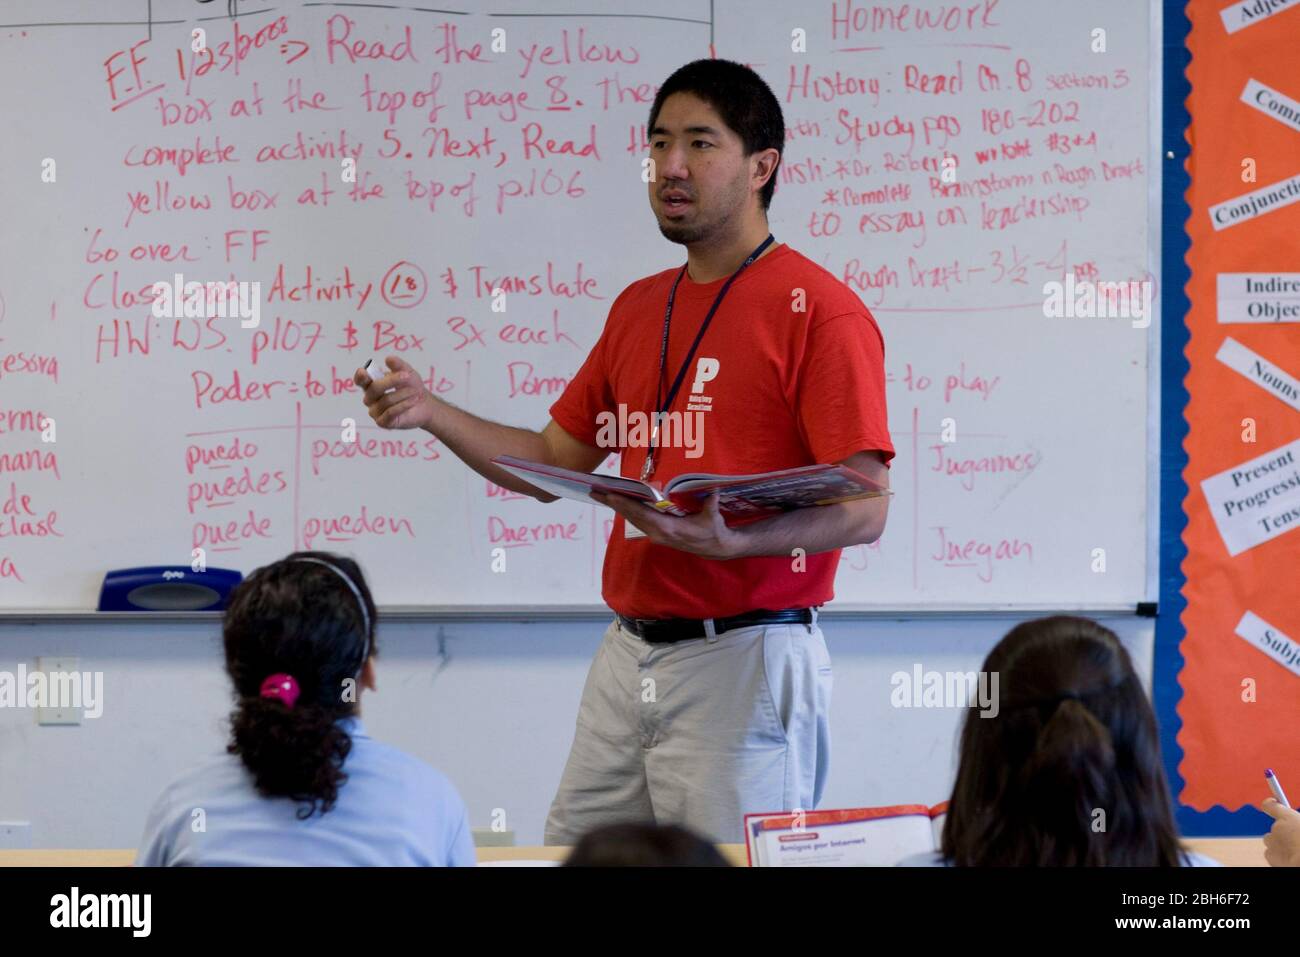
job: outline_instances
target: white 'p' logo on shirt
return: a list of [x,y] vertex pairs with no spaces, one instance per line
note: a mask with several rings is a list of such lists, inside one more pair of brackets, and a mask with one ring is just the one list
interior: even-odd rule
[[720,370],[720,362],[716,358],[706,357],[700,357],[697,361],[696,375],[691,388],[692,394],[698,394],[702,392],[705,383],[714,379]]

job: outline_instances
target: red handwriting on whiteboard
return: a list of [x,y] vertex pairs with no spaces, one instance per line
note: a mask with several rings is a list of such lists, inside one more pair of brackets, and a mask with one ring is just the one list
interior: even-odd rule
[[192,549],[202,547],[212,551],[225,551],[235,549],[250,541],[265,541],[273,538],[270,518],[259,518],[253,509],[249,509],[245,519],[230,520],[226,522],[195,522],[191,530]]
[[841,275],[842,282],[859,291],[874,291],[867,305],[878,305],[884,301],[886,289],[900,289],[900,278],[897,270],[886,264],[875,265],[874,269],[868,266],[863,266],[858,259],[850,259],[845,265]]
[[290,43],[303,43],[298,41],[275,42],[286,37],[289,29],[287,16],[281,16],[251,34],[243,27],[237,18],[227,21],[231,30],[230,39],[206,45],[200,50],[188,49],[188,60],[180,48],[175,50],[180,78],[184,81],[188,92],[194,78],[201,78],[214,69],[221,74],[232,68],[238,76],[240,64],[255,51],[278,49],[284,56]]
[[43,517],[38,517],[38,513],[31,505],[32,495],[19,492],[16,482],[11,481],[8,493],[0,507],[0,538],[32,538],[63,537],[63,533],[56,529],[58,516],[56,511],[47,511]]
[[435,54],[444,64],[451,65],[466,61],[479,63],[490,62],[482,56],[482,44],[476,43],[467,48],[461,47],[458,40],[458,29],[456,25],[449,23],[443,23],[436,27],[434,31],[442,34],[443,40],[435,50]]
[[508,397],[513,399],[519,396],[557,396],[563,393],[569,382],[568,378],[557,376],[546,377],[537,375],[531,362],[518,361],[507,364],[509,383]]
[[321,460],[384,459],[435,461],[441,457],[437,449],[437,439],[413,439],[374,438],[364,439],[358,437],[353,441],[314,439],[311,444],[310,455],[313,475],[321,475]]
[[938,538],[936,551],[929,556],[931,560],[947,568],[971,568],[980,582],[988,583],[992,581],[996,567],[1002,564],[1023,559],[1032,563],[1033,555],[1033,544],[1017,538],[1004,538],[994,541],[972,538],[962,541],[950,539],[944,526],[934,526]]
[[203,370],[197,370],[191,373],[196,408],[232,402],[242,403],[263,401],[276,398],[290,391],[288,383],[283,379],[264,380],[245,380],[236,369],[231,371],[224,384],[219,384],[213,374]]
[[256,365],[264,352],[276,353],[301,351],[304,355],[310,355],[323,334],[321,323],[312,321],[299,322],[276,315],[272,327],[259,329],[251,336],[250,349],[252,363]]
[[233,210],[239,210],[251,212],[276,208],[279,197],[279,193],[269,193],[258,188],[236,189],[233,177],[227,177],[229,207]]
[[855,4],[853,0],[833,0],[830,12],[833,40],[880,39],[874,35],[911,33],[930,35],[949,33],[968,33],[1002,26],[992,18],[1000,0],[984,0],[972,3],[944,3],[925,6],[906,4]]
[[0,556],[0,579],[11,578],[21,582],[25,582],[18,570],[17,566],[9,556]]
[[489,480],[485,480],[486,485],[485,492],[487,498],[502,501],[524,500],[532,497],[505,488],[494,483]]
[[982,456],[968,456],[957,454],[951,445],[937,444],[929,447],[935,454],[930,470],[948,477],[960,476],[960,486],[970,492],[975,488],[976,475],[1021,474],[1033,471],[1041,461],[1041,454],[1035,450],[1027,450],[1010,454],[1000,452]]
[[213,120],[211,110],[214,101],[201,97],[176,102],[170,101],[161,95],[157,99],[157,106],[160,116],[161,124],[164,128],[175,125],[189,126],[201,123],[209,123]]
[[516,323],[506,323],[497,331],[497,338],[502,342],[509,344],[551,346],[567,346],[578,349],[578,343],[560,328],[558,309],[552,309],[551,314],[551,321],[549,325],[531,325]]
[[327,103],[325,91],[316,90],[309,93],[304,91],[303,80],[299,78],[288,78],[288,92],[282,101],[291,114],[307,110],[326,111],[337,111],[343,107],[331,106]]
[[367,41],[359,36],[354,38],[353,31],[357,24],[345,15],[335,14],[326,21],[326,45],[327,61],[331,65],[345,61],[353,65],[360,60],[386,60],[396,63],[405,61],[418,62],[413,45],[411,27],[407,25],[403,27],[402,39],[393,45],[377,40]]
[[508,547],[529,547],[540,542],[553,541],[574,541],[581,540],[577,522],[554,522],[531,525],[512,525],[500,517],[490,516],[488,520],[488,540],[490,544]]
[[965,362],[961,360],[958,373],[949,373],[945,378],[944,395],[944,402],[951,402],[954,395],[960,395],[964,393],[973,393],[985,400],[989,399],[1001,380],[1001,376],[995,376],[991,378],[972,373],[968,375]]
[[483,330],[474,323],[463,317],[450,317],[446,323],[449,329],[460,341],[453,347],[453,351],[459,351],[467,346],[476,344],[485,349],[487,344],[483,337]]
[[545,45],[535,42],[530,45],[521,47],[517,51],[525,63],[519,75],[520,79],[526,79],[535,65],[556,66],[568,66],[577,63],[603,63],[632,65],[640,62],[640,54],[634,46],[620,47],[612,46],[589,39],[587,28],[579,27],[574,37],[568,29],[562,29],[559,46],[549,44]]
[[527,174],[505,180],[498,185],[496,209],[499,214],[505,211],[507,200],[514,201],[559,197],[567,199],[578,199],[585,195],[586,189],[580,183],[582,171],[578,169],[564,176],[548,166],[543,171],[533,166]]
[[374,288],[374,282],[354,280],[350,266],[345,264],[340,272],[320,274],[309,262],[301,272],[287,270],[283,262],[276,267],[275,277],[266,294],[266,303],[298,302],[350,302],[359,310],[364,307]]
[[873,107],[879,106],[882,83],[882,77],[863,73],[847,74],[838,69],[829,69],[815,76],[812,65],[803,65],[802,68],[792,65],[789,71],[789,80],[786,91],[786,103],[792,103],[797,95],[802,99],[811,99],[827,102],[845,98],[858,97],[870,98],[870,102]]
[[423,351],[426,336],[417,336],[412,333],[398,333],[396,324],[386,320],[373,322],[372,327],[374,332],[373,351],[394,351],[399,353],[409,351]]
[[359,537],[382,537],[397,534],[403,534],[410,538],[415,538],[413,527],[409,518],[381,515],[370,515],[367,506],[362,505],[359,514],[331,515],[306,519],[302,525],[304,548],[311,549],[318,538],[334,543],[351,541]]
[[250,468],[246,465],[239,475],[227,475],[215,480],[199,480],[188,483],[187,492],[187,510],[192,515],[197,505],[201,504],[209,508],[221,507],[232,504],[238,497],[273,495],[288,489],[288,482],[282,470],[259,473],[255,478]]
[[[191,376],[195,405],[197,409],[231,403],[261,403],[304,392],[310,398],[319,398],[327,394],[336,395],[358,391],[349,373],[340,377],[338,367],[331,365],[329,379],[333,383],[330,389],[309,369],[304,370],[305,380],[301,382],[282,379],[249,378],[236,369],[215,374],[202,369],[191,371]],[[455,383],[445,376],[439,376],[434,367],[430,366],[428,375],[421,379],[425,387],[436,394],[443,394],[455,389]]]
[[625,86],[622,82],[619,74],[616,70],[613,76],[599,80],[596,85],[601,88],[603,97],[602,104],[603,111],[627,102],[639,104],[651,104],[657,88],[653,83],[645,82]]
[[259,448],[255,443],[236,437],[226,444],[218,443],[214,447],[196,443],[188,445],[185,452],[186,473],[193,475],[196,468],[227,467],[231,464],[252,459],[257,455]]
[[[367,113],[377,113],[385,116],[390,127],[395,124],[400,112],[408,108],[419,112],[425,121],[436,124],[445,105],[438,102],[438,93],[442,83],[441,73],[433,71],[428,84],[417,88],[393,89],[375,86],[370,73],[364,74],[361,96]],[[400,152],[400,143],[390,129],[385,132],[385,139],[390,143],[396,143],[398,148],[384,155],[388,159]]]
[[221,348],[228,338],[220,327],[229,321],[221,317],[211,316],[201,321],[195,318],[176,318],[173,324],[171,346],[189,352],[201,350],[208,351]]
[[157,321],[147,317],[135,321],[114,319],[109,323],[99,325],[96,332],[96,363],[102,363],[106,350],[109,358],[117,358],[122,355],[150,355],[153,324]]
[[488,127],[484,127],[482,137],[477,140],[467,135],[462,139],[453,137],[450,129],[435,127],[427,127],[423,132],[423,137],[429,140],[426,154],[426,158],[488,159],[495,155],[494,168],[499,167],[505,162],[506,154],[493,152],[497,142]]
[[413,308],[423,302],[428,290],[427,279],[422,269],[413,263],[403,260],[390,267],[381,283],[381,294],[385,302],[396,308],[406,309]]
[[580,261],[576,263],[576,270],[572,280],[558,276],[554,262],[547,260],[545,272],[492,275],[486,272],[486,267],[475,265],[468,268],[473,277],[475,297],[482,299],[497,295],[498,290],[507,293],[521,293],[531,296],[550,295],[569,299],[584,298],[600,300],[606,299],[596,291],[597,281],[594,277],[584,276],[584,264]]
[[524,125],[521,131],[523,156],[524,160],[545,159],[555,156],[568,155],[580,157],[591,157],[598,161],[601,159],[596,140],[596,124],[590,124],[586,140],[580,145],[571,139],[557,139],[547,136],[541,123],[532,122]]
[[[193,254],[186,242],[174,247],[171,242],[144,242],[131,247],[126,254],[133,261],[168,262],[196,262],[199,258]],[[112,262],[118,259],[121,254],[119,250],[108,242],[101,240],[103,229],[97,227],[89,242],[85,256],[86,263]]]
[[208,143],[200,136],[195,136],[192,146],[188,145],[181,147],[157,145],[131,145],[124,156],[123,165],[130,167],[170,167],[175,169],[178,175],[183,176],[195,166],[200,167],[240,162],[235,154],[236,146],[231,143],[224,143],[221,136],[217,135]]
[[103,63],[105,70],[105,81],[112,112],[164,88],[166,83],[152,81],[146,78],[142,68],[148,57],[140,50],[151,42],[145,39],[126,49],[115,51]]
[[438,209],[438,200],[445,195],[454,200],[460,200],[460,209],[466,217],[473,218],[477,208],[478,195],[473,188],[478,174],[472,170],[462,182],[450,183],[440,180],[417,180],[409,169],[405,173],[406,198],[410,201],[427,200],[427,206],[430,213],[436,213]]
[[0,379],[6,379],[14,375],[30,375],[45,376],[58,383],[58,360],[56,356],[37,353],[20,352],[0,353]]

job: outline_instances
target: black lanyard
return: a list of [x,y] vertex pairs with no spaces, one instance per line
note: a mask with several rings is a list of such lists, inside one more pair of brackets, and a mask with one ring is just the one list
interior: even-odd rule
[[655,448],[659,432],[661,417],[671,406],[679,390],[694,354],[722,301],[735,279],[762,254],[765,249],[775,241],[770,233],[765,240],[753,251],[728,279],[717,295],[670,389],[666,402],[662,400],[662,388],[671,319],[675,296],[679,283],[688,270],[685,264],[674,281],[668,298],[663,329],[656,397],[656,411],[652,421],[652,428],[647,455],[640,478],[645,481],[653,474]]

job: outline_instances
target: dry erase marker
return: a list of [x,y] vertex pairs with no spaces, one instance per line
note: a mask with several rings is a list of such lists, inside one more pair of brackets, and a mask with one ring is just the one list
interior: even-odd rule
[[[379,371],[374,359],[370,358],[363,369],[373,383],[380,376],[376,375]],[[384,394],[388,394],[396,391],[396,387],[386,390]]]
[[1266,769],[1265,776],[1271,791],[1276,800],[1284,806],[1290,808],[1291,806],[1286,797],[1274,772],[1270,769]]

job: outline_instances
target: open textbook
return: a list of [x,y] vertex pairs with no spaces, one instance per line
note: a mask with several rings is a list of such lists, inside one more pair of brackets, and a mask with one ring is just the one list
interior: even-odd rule
[[492,463],[544,491],[563,498],[591,502],[590,491],[618,493],[633,497],[669,514],[688,515],[701,511],[703,499],[718,490],[720,511],[728,519],[758,518],[795,509],[890,495],[891,490],[840,464],[820,464],[751,475],[730,476],[700,473],[678,475],[661,488],[653,484],[620,476],[578,472],[504,455],[493,458]]
[[892,866],[908,856],[938,850],[947,801],[933,807],[914,805],[745,815],[744,821],[749,866]]

